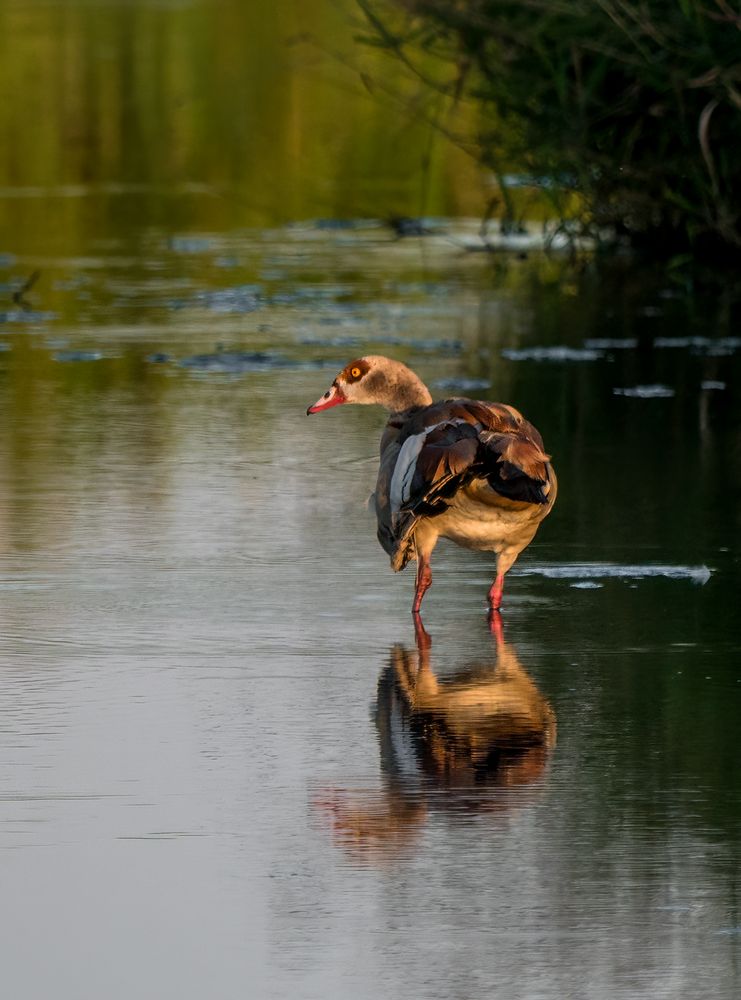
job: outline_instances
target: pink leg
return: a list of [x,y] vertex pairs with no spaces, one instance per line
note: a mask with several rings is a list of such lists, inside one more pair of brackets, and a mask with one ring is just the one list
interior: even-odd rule
[[500,572],[497,575],[493,584],[489,592],[489,599],[492,612],[493,611],[498,611],[501,607],[504,582],[504,573]]
[[429,558],[428,556],[420,555],[418,559],[418,564],[416,578],[416,587],[412,611],[415,614],[419,613],[422,600],[432,581],[432,575]]

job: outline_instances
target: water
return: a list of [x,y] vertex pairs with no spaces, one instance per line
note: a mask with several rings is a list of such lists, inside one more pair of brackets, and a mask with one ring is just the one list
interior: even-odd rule
[[[76,184],[71,196],[9,176],[6,164],[0,236],[0,677],[0,867],[3,982],[13,998],[246,997],[345,998],[733,998],[739,994],[741,782],[739,772],[739,351],[735,300],[705,301],[620,265],[608,274],[535,253],[526,258],[461,252],[476,225],[439,219],[432,234],[400,238],[356,203],[353,224],[329,225],[314,194],[293,220],[232,220],[197,188],[166,200],[152,178],[116,190],[62,170],[48,181]],[[541,429],[560,475],[559,503],[506,581],[503,646],[490,632],[484,611],[492,560],[440,543],[424,608],[431,646],[412,629],[410,573],[392,575],[365,504],[373,484],[381,413],[348,406],[306,419],[305,411],[352,355],[373,350],[407,360],[439,394],[464,391],[517,404]],[[0,7],[16,24],[20,59],[62,6]],[[70,5],[69,37],[81,39],[73,18],[99,18],[123,6]],[[195,18],[202,6],[138,7],[151,19]],[[661,384],[673,395],[613,391]]]

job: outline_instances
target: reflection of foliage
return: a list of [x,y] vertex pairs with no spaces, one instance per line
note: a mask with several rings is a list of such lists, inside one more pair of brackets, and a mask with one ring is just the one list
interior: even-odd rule
[[[277,5],[262,0],[154,4],[148,0],[111,4],[19,4],[0,1],[0,90],[9,97],[0,104],[0,189],[22,189],[23,205],[3,199],[0,209],[0,250],[34,254],[37,232],[46,255],[51,237],[68,249],[77,237],[84,256],[89,232],[104,222],[139,233],[148,225],[176,230],[217,231],[242,225],[267,225],[316,216],[335,218],[400,214],[477,214],[481,204],[475,163],[453,147],[435,148],[422,188],[420,164],[432,133],[428,123],[369,93],[340,55],[354,50],[348,0],[289,0]],[[375,79],[383,75],[392,92],[401,87],[402,67],[390,67],[384,51],[364,51],[363,72]],[[140,190],[135,211],[121,200],[131,185]],[[82,211],[83,196],[97,198],[94,211]]]
[[[590,222],[641,243],[675,252],[681,248],[741,247],[741,18],[725,0],[524,0],[358,0],[371,26],[373,41],[390,51],[414,72],[422,72],[435,87],[454,98],[464,94],[480,103],[483,123],[477,136],[479,156],[500,178],[514,166],[540,180],[547,189],[578,190],[588,209]],[[431,78],[430,58],[437,60]]]

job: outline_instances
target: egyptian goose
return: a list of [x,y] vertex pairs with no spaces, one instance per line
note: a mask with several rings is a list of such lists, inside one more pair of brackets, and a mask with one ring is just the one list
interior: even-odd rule
[[430,556],[440,536],[467,548],[497,553],[496,576],[488,594],[492,610],[500,608],[505,574],[532,539],[556,500],[557,480],[539,432],[510,405],[454,397],[434,403],[428,389],[414,372],[400,362],[381,356],[369,355],[351,362],[339,373],[326,393],[306,411],[310,415],[344,403],[380,404],[390,413],[380,445],[380,465],[374,498],[380,544],[389,555],[393,570],[400,571],[412,559],[418,560],[413,610],[416,615],[432,579]]

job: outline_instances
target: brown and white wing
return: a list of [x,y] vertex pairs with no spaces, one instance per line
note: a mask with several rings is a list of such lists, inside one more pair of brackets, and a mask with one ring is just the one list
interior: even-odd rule
[[433,517],[447,509],[456,492],[474,480],[485,480],[493,492],[494,500],[498,495],[505,503],[548,504],[552,480],[549,463],[540,435],[517,411],[508,406],[462,399],[441,401],[412,415],[383,450],[376,499],[379,541],[391,557],[392,567],[400,570],[413,555],[413,530],[420,517]]

